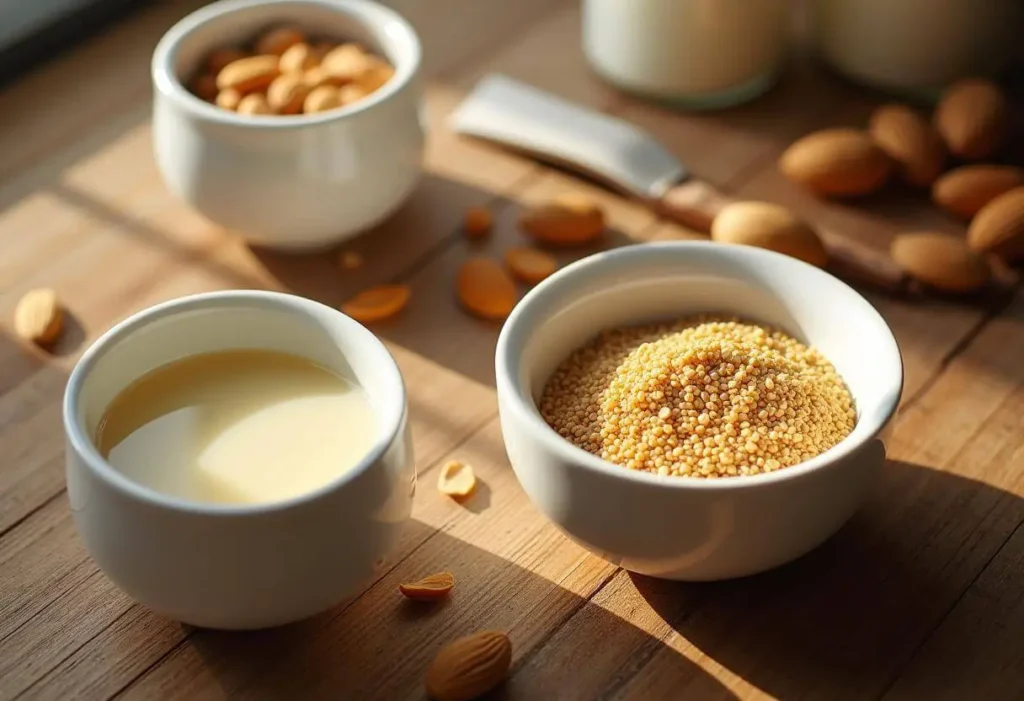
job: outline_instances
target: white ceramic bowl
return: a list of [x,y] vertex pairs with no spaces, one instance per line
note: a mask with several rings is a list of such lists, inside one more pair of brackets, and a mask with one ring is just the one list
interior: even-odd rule
[[[421,60],[420,44],[412,27],[393,10],[368,0],[221,0],[195,11],[173,26],[160,41],[151,60],[154,89],[153,136],[157,164],[169,189],[214,223],[236,232],[255,244],[282,249],[313,250],[328,247],[366,231],[395,211],[411,194],[421,175],[424,135],[418,79]],[[281,23],[296,24],[318,34],[359,41],[386,57],[397,70],[390,82],[364,100],[344,108],[313,115],[239,115],[202,101],[182,86],[211,48],[243,43],[264,28]]]
[[[115,326],[88,349],[72,372],[65,393],[63,414],[67,443],[67,485],[74,520],[86,548],[103,572],[131,598],[167,617],[198,626],[227,629],[263,628],[299,620],[336,605],[369,579],[378,560],[388,551],[411,511],[415,480],[403,379],[385,346],[365,328],[336,310],[302,298],[271,292],[237,291],[191,296],[152,307]],[[102,459],[92,440],[105,408],[128,384],[157,367],[190,355],[233,348],[269,349],[306,357],[357,382],[367,393],[379,424],[378,440],[359,464],[319,490],[280,502],[250,506],[197,504],[156,492],[127,478]]]
[[[533,289],[514,310],[502,329],[496,353],[496,376],[501,423],[507,451],[517,478],[536,507],[573,539],[601,557],[635,572],[668,579],[713,580],[743,576],[776,567],[807,552],[831,536],[856,510],[885,459],[883,430],[895,413],[902,387],[902,362],[896,342],[882,318],[860,294],[829,274],[795,259],[753,247],[697,242],[643,244],[596,254],[563,269]],[[607,462],[563,440],[540,416],[536,403],[549,376],[566,356],[605,328],[702,313],[735,314],[777,326],[822,350],[845,380],[856,402],[858,418],[854,432],[838,445],[808,462],[767,474],[703,480],[639,473]]]

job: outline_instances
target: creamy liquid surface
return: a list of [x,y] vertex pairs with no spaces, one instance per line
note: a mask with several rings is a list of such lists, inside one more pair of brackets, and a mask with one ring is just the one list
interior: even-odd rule
[[219,504],[254,504],[283,500],[318,489],[353,468],[368,453],[376,438],[375,420],[366,395],[360,387],[303,358],[264,350],[235,350],[192,356],[152,371],[125,389],[109,406],[97,432],[97,447],[110,464],[129,478],[159,492],[195,502]]

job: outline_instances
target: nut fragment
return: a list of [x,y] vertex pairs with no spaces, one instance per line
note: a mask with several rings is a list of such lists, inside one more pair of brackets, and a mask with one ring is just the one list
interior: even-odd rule
[[530,247],[523,246],[508,249],[504,254],[506,264],[515,277],[528,284],[534,284],[538,283],[555,272],[558,266],[556,259],[546,252]]
[[23,296],[16,307],[14,317],[14,330],[24,340],[44,346],[54,343],[59,337],[63,329],[63,313],[55,290],[45,288],[31,290]]
[[302,30],[294,27],[278,27],[267,32],[255,42],[254,49],[256,54],[270,54],[281,56],[291,47],[306,40]]
[[506,634],[498,631],[481,631],[455,640],[440,650],[427,670],[425,685],[428,695],[437,701],[470,701],[494,689],[504,681],[508,673],[512,656],[512,645]]
[[340,264],[343,269],[348,270],[353,270],[357,269],[363,265],[363,257],[358,252],[352,251],[344,251],[340,257]]
[[589,243],[602,233],[605,223],[603,210],[590,198],[584,195],[575,193],[565,193],[554,198],[549,202],[530,208],[523,212],[520,218],[520,226],[527,234],[544,244],[563,246],[574,246]]
[[514,280],[497,262],[483,258],[475,258],[465,262],[459,271],[456,282],[457,295],[462,304],[467,310],[480,317],[496,320],[505,319],[518,301]]
[[456,460],[452,460],[443,465],[438,476],[438,490],[444,494],[457,499],[465,498],[472,494],[476,486],[476,480],[474,471],[471,465]]
[[399,584],[399,591],[408,598],[419,601],[434,601],[446,597],[455,585],[454,576],[449,571],[429,575],[415,582]]
[[341,311],[358,321],[366,323],[380,321],[394,316],[404,309],[408,303],[411,296],[411,289],[406,285],[382,285],[364,291],[358,294],[341,307]]
[[463,229],[466,236],[471,239],[479,239],[484,237],[491,231],[493,224],[493,215],[486,207],[471,207],[465,212],[463,223]]

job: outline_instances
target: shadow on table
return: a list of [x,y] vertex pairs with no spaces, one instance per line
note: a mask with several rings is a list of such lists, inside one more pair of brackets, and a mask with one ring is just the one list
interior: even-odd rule
[[[884,495],[873,500],[824,546],[797,561],[772,572],[735,581],[700,585],[665,582],[633,574],[633,581],[648,603],[693,645],[758,688],[775,698],[880,698],[1024,517],[1024,499],[983,483],[907,463],[889,461],[881,489]],[[942,659],[950,663],[924,681],[930,688],[915,687],[916,698],[972,698],[971,666],[1000,640],[962,639],[959,650]],[[1015,592],[1024,588],[1024,572],[1018,571],[1000,586]],[[999,631],[998,612],[991,604],[986,612],[994,621],[975,630]],[[680,601],[698,598],[698,606],[681,610]],[[672,669],[660,669],[661,675],[676,675]],[[1020,651],[1017,664],[1024,664],[1024,650]]]
[[[671,666],[680,677],[718,691],[714,698],[736,698],[708,674],[642,630],[543,577],[424,524],[413,521],[416,536],[428,542],[361,596],[331,612],[292,626],[252,633],[194,632],[190,644],[226,695],[267,700],[318,699],[392,699],[423,698],[424,672],[441,646],[457,637],[487,628],[508,631],[515,651],[512,676],[498,696],[510,699],[591,699],[614,690],[647,657],[661,651],[671,656]],[[459,579],[449,601],[439,605],[422,605],[404,599],[395,588],[399,582],[449,567]],[[547,634],[572,617],[584,619],[607,653],[603,658],[614,663],[595,670],[591,646],[546,646]]]

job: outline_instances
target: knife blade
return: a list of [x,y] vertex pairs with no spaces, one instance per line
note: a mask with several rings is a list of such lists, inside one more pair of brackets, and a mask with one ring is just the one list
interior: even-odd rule
[[[733,200],[712,185],[695,178],[679,159],[645,131],[623,120],[591,110],[501,74],[491,74],[482,78],[450,116],[450,126],[456,133],[496,143],[528,155],[539,161],[580,172],[613,189],[639,199],[663,216],[703,233],[710,233],[711,225],[720,210]],[[830,268],[841,276],[894,291],[906,291],[907,278],[889,256],[840,233],[826,230],[817,232],[830,256]]]

